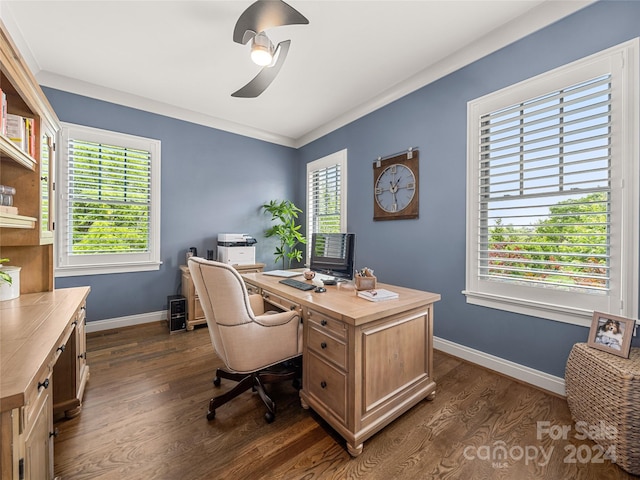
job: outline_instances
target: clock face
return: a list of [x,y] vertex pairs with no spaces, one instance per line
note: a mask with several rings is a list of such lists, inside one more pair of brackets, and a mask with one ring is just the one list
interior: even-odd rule
[[385,168],[378,177],[375,184],[375,199],[377,204],[384,212],[393,213],[400,212],[406,208],[411,202],[416,192],[416,180],[414,174],[407,166],[400,164],[392,164]]

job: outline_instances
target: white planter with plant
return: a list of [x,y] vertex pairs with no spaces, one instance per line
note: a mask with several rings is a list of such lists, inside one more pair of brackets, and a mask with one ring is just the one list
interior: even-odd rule
[[0,261],[0,301],[10,300],[19,297],[20,293],[20,273],[21,267],[2,265],[10,260],[6,258],[2,258]]

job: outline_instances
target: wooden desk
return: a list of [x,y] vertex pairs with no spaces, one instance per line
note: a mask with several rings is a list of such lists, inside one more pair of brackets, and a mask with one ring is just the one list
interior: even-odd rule
[[373,302],[357,297],[353,283],[344,283],[326,287],[328,292],[301,291],[279,283],[280,278],[257,273],[242,275],[250,291],[262,294],[265,301],[281,309],[300,309],[304,324],[303,372],[303,387],[299,393],[303,408],[312,408],[346,440],[349,453],[355,457],[362,452],[363,442],[423,399],[434,399],[436,385],[433,379],[433,303],[441,299],[439,294],[382,284],[377,286],[399,293],[399,299]]
[[86,362],[85,321],[85,306],[90,287],[78,287],[21,295],[17,299],[0,302],[0,479],[46,480],[53,478],[53,413],[63,413],[69,417],[79,414],[84,390],[89,374],[89,368]]

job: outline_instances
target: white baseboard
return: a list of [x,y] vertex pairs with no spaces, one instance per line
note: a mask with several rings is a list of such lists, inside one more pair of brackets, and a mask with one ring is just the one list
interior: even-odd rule
[[455,356],[526,383],[562,396],[566,396],[564,378],[551,375],[483,352],[438,337],[434,337],[434,348],[448,354]]
[[95,321],[88,321],[86,324],[86,332],[89,333],[101,331],[154,322],[162,320],[166,321],[167,315],[167,310],[152,312],[141,314]]
[[[563,379],[501,358],[434,336],[434,348],[441,351],[468,361],[537,387],[565,397],[565,383]],[[166,320],[167,310],[116,318],[87,322],[86,329],[88,333]]]

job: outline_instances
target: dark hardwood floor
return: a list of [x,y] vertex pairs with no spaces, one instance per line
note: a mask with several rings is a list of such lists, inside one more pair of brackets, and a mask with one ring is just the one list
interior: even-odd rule
[[[621,479],[634,478],[609,461],[599,457],[592,441],[577,439],[566,401],[447,355],[434,352],[435,378],[438,384],[436,400],[422,402],[366,442],[361,456],[351,459],[343,440],[312,411],[302,409],[293,386],[285,383],[270,390],[279,410],[273,424],[264,422],[265,409],[257,394],[247,393],[218,409],[214,421],[206,421],[207,404],[214,391],[212,380],[216,367],[222,365],[213,352],[207,329],[169,335],[165,322],[149,324],[88,335],[88,359],[91,371],[82,412],[77,418],[55,422],[60,433],[55,441],[55,472],[64,480],[95,479],[190,479],[412,479]],[[571,429],[565,440],[536,427],[541,421],[554,432],[566,425]],[[231,386],[233,382],[223,381],[221,391]]]

